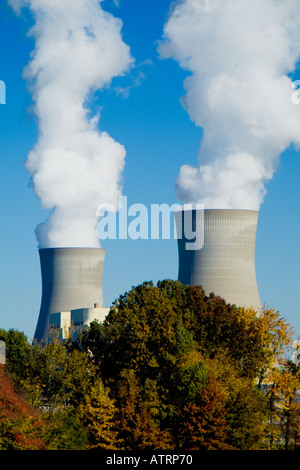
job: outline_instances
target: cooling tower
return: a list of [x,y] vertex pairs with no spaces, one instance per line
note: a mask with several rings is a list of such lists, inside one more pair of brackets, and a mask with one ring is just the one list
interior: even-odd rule
[[[196,209],[188,214],[193,223],[193,230],[196,234],[202,230],[204,224],[203,243],[202,248],[195,250],[187,249],[187,244],[192,240],[187,240],[182,229],[182,238],[178,240],[179,266],[178,280],[187,285],[201,285],[205,291],[206,295],[212,293],[225,299],[227,303],[247,308],[252,307],[257,310],[261,310],[261,305],[257,286],[255,268],[255,246],[258,215],[258,211],[242,210],[230,210],[204,209],[202,213],[202,228],[199,223],[196,230]],[[178,211],[175,215],[177,230],[180,234],[181,217],[183,213],[183,228],[188,213]]]
[[98,248],[48,248],[39,250],[42,281],[42,296],[39,316],[34,338],[37,342],[47,341],[49,325],[49,315],[53,313],[69,311],[75,309],[93,307],[95,303],[102,307],[103,303],[103,298],[102,285],[105,250]]

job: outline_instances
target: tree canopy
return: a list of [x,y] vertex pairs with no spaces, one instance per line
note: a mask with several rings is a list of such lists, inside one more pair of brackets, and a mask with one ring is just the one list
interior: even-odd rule
[[[6,342],[7,356],[7,372],[25,396],[29,406],[39,410],[45,423],[43,445],[47,449],[66,448],[145,450],[158,449],[202,450],[299,448],[300,412],[296,397],[300,378],[299,367],[286,360],[285,353],[291,342],[292,329],[277,311],[265,309],[259,313],[230,305],[212,293],[208,297],[200,286],[185,286],[177,281],[165,280],[157,283],[146,282],[121,295],[114,303],[104,322],[94,321],[75,338],[71,336],[64,344],[54,339],[47,346],[30,345],[23,334],[12,330],[8,332],[0,330],[0,338]],[[4,439],[7,427],[0,426],[0,443]]]

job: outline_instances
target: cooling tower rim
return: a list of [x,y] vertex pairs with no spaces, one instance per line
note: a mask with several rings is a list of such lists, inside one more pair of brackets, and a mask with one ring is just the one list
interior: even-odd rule
[[259,210],[246,209],[234,209],[218,208],[220,209],[214,208],[205,208],[201,209],[191,208],[185,209],[184,207],[180,207],[175,209],[174,213],[184,212],[188,212],[193,211],[193,212],[198,211],[211,212],[216,211],[229,212],[243,212],[241,213],[249,212],[258,214],[259,212]]
[[61,250],[75,250],[77,251],[82,250],[86,251],[89,250],[96,251],[94,250],[101,251],[107,251],[103,248],[99,247],[47,247],[43,248],[38,248],[39,251],[43,251],[50,250],[48,251]]

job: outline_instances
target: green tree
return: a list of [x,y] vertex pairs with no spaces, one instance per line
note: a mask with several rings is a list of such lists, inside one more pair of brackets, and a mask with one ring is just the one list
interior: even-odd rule
[[48,430],[45,436],[45,446],[46,450],[85,450],[86,448],[88,439],[86,430],[80,421],[78,415],[73,411],[63,409],[48,418]]
[[3,340],[5,342],[6,352],[6,367],[8,372],[13,376],[15,381],[18,382],[22,380],[27,378],[30,373],[31,366],[34,362],[35,354],[38,349],[29,344],[28,339],[23,332],[12,329],[8,331],[1,329],[0,332],[0,340]]
[[66,407],[77,406],[85,395],[91,384],[95,373],[94,368],[89,359],[88,355],[85,352],[74,349],[70,353],[65,346],[59,342],[50,343],[43,348],[38,350],[34,361],[31,366],[30,372],[28,372],[26,378],[20,381],[20,385],[26,391],[32,402],[36,406],[41,406],[49,412],[50,414]]

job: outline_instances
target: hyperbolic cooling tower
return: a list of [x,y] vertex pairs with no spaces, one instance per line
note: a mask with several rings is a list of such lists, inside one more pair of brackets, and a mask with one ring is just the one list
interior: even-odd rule
[[[178,239],[179,267],[178,280],[186,285],[201,285],[208,296],[211,292],[225,299],[227,303],[248,308],[252,307],[256,310],[261,310],[261,305],[256,281],[255,264],[255,245],[258,216],[258,212],[249,210],[203,209],[202,218],[204,226],[204,243],[202,248],[197,250],[187,250],[185,244],[191,241],[186,239],[182,229],[182,238]],[[196,209],[192,212],[193,230],[195,232],[196,222]],[[177,227],[181,222],[181,212],[176,212],[175,216]],[[183,212],[183,222],[187,213]],[[202,227],[197,227],[199,231]]]
[[75,309],[93,307],[95,303],[102,307],[103,303],[103,296],[102,285],[105,250],[100,248],[47,248],[39,250],[41,268],[42,284],[42,297],[40,311],[34,339],[38,341],[47,341],[49,325],[49,315],[53,313],[69,311]]

